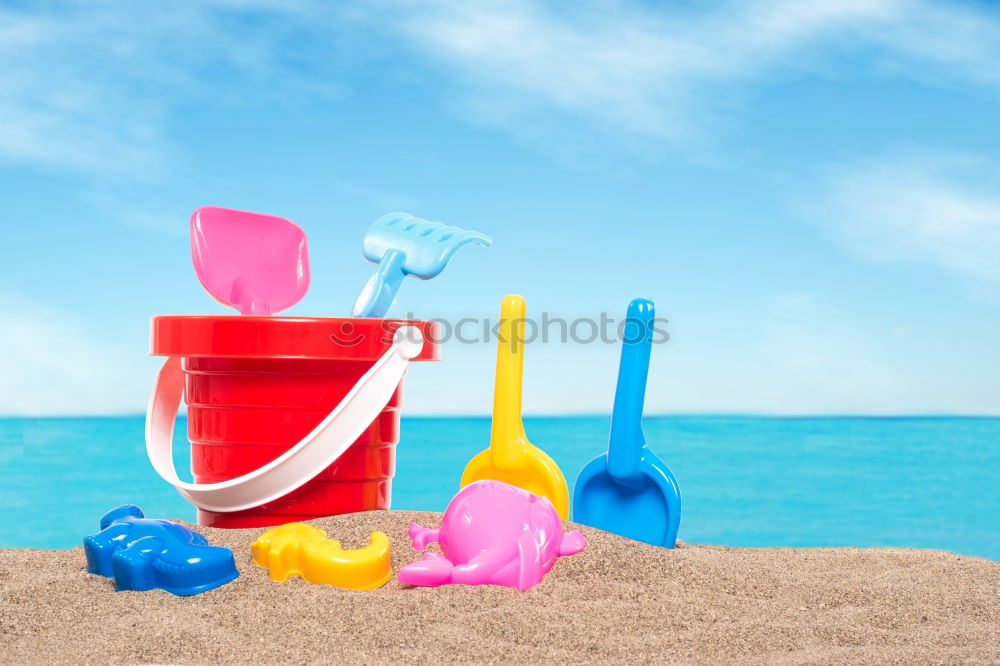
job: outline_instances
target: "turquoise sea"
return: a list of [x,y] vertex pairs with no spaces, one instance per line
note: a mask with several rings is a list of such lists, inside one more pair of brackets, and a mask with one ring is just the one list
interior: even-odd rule
[[[904,547],[941,549],[1000,560],[1000,418],[763,418],[736,416],[664,416],[644,419],[647,442],[672,468],[684,495],[680,539],[690,542],[748,547]],[[1,547],[66,548],[78,545],[83,535],[95,532],[100,514],[121,502],[140,504],[150,516],[194,519],[194,510],[153,473],[145,457],[142,416],[124,418],[0,419],[0,505],[5,519],[0,534]],[[488,418],[404,418],[392,508],[442,511],[454,493],[465,462],[488,444],[490,423]],[[564,469],[571,486],[580,467],[607,446],[608,417],[526,418],[528,439],[547,450]],[[178,469],[186,469],[183,444],[179,446]]]

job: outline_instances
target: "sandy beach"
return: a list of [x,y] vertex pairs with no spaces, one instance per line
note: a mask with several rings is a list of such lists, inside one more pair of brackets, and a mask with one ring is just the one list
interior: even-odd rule
[[[393,580],[378,591],[354,592],[294,580],[280,585],[251,563],[249,544],[264,530],[222,530],[201,528],[212,544],[233,548],[241,575],[237,581],[202,595],[181,599],[163,591],[114,593],[112,581],[85,573],[82,548],[66,551],[0,550],[0,631],[4,663],[382,663],[501,662],[528,663],[617,663],[621,662],[831,664],[1000,663],[1000,563],[941,552],[898,550],[827,549],[823,550],[749,549],[683,545],[673,551],[655,548],[582,527],[590,545],[580,555],[560,560],[542,584],[524,593],[497,587],[408,588]],[[409,545],[405,530],[412,520],[436,527],[440,514],[392,511],[355,514],[314,521],[347,547],[362,547],[371,531],[384,530],[392,540],[394,570],[420,557]]]

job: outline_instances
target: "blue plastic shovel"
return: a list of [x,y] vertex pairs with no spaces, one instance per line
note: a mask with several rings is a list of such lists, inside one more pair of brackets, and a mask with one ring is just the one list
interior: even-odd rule
[[675,544],[680,519],[681,499],[677,482],[667,466],[647,447],[641,427],[641,420],[650,358],[655,304],[645,299],[636,299],[630,303],[625,328],[608,451],[590,461],[581,471],[576,481],[574,493],[573,519],[577,522],[642,542],[672,548]]

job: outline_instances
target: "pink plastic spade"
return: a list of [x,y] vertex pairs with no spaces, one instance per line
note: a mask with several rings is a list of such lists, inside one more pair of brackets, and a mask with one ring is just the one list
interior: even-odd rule
[[307,291],[310,278],[306,235],[298,226],[285,218],[217,207],[201,207],[193,213],[191,219],[192,256],[196,274],[203,287],[217,301],[246,315],[268,315],[277,313],[295,305]]

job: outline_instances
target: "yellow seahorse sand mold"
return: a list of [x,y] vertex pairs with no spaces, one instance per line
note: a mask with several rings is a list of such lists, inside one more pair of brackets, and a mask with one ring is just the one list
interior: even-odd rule
[[389,539],[384,532],[374,532],[370,537],[368,547],[352,550],[344,550],[338,541],[328,538],[324,530],[302,523],[290,523],[267,531],[252,544],[253,563],[268,569],[271,579],[278,582],[285,582],[289,577],[297,575],[313,584],[328,584],[351,590],[368,590],[382,587],[392,576]]

